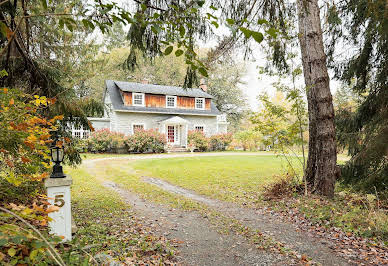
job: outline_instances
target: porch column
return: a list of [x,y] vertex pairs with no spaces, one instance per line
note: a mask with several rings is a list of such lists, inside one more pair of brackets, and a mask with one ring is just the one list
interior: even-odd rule
[[185,148],[187,148],[188,144],[188,124],[186,124],[185,127]]

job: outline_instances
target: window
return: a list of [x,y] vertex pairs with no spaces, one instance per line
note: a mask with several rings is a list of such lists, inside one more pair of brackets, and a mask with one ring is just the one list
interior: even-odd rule
[[176,108],[177,98],[176,96],[166,96],[166,107],[169,108]]
[[195,126],[195,131],[205,132],[204,131],[204,126]]
[[79,131],[75,131],[74,133],[74,137],[80,139],[81,139],[81,132]]
[[73,125],[72,128],[72,136],[75,138],[81,139],[85,139],[89,138],[90,131],[83,128],[82,125]]
[[195,109],[202,109],[202,110],[206,108],[204,108],[205,104],[205,99],[203,98],[195,98]]
[[134,133],[139,130],[143,130],[145,129],[145,125],[143,124],[132,124],[133,133]]
[[83,138],[85,139],[89,138],[89,134],[90,136],[89,131],[84,131],[83,134]]
[[136,106],[144,106],[144,93],[133,93],[133,105]]

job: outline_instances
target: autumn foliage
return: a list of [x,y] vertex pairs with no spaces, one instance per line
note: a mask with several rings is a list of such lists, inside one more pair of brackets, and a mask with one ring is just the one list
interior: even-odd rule
[[56,206],[50,206],[44,194],[43,187],[43,179],[48,177],[51,166],[50,155],[51,136],[50,131],[56,130],[57,121],[63,118],[59,116],[48,118],[42,115],[55,100],[36,95],[32,97],[14,89],[0,88],[0,95],[0,195],[1,199],[0,206],[1,210],[0,215],[0,263],[22,264],[26,265],[40,263],[43,259],[47,262],[51,261],[47,253],[49,243],[55,244],[61,239],[50,237],[45,241],[31,227],[45,231],[49,219],[47,213],[58,210]]

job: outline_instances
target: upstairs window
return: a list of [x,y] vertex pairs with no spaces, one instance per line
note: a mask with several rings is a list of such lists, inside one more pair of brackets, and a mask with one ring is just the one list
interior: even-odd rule
[[205,99],[203,98],[195,98],[195,109],[199,109],[201,110],[205,109]]
[[204,132],[204,126],[197,125],[196,127],[195,125],[195,131]]
[[176,108],[177,102],[177,97],[175,96],[166,96],[166,107],[169,108]]
[[144,104],[144,100],[145,96],[144,93],[133,93],[133,106],[142,106],[146,105]]

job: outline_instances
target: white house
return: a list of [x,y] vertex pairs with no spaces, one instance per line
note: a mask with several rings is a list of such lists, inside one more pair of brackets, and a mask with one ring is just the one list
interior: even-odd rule
[[103,98],[105,108],[104,117],[100,118],[88,118],[96,130],[105,128],[109,128],[112,131],[121,132],[125,134],[131,134],[138,129],[154,129],[166,134],[167,142],[172,145],[178,147],[187,147],[187,135],[189,130],[196,130],[203,131],[205,135],[210,136],[215,134],[227,132],[227,123],[225,114],[221,114],[213,102],[213,96],[207,93],[207,87],[203,84],[198,88],[186,88],[171,86],[166,86],[149,84],[107,80]]

